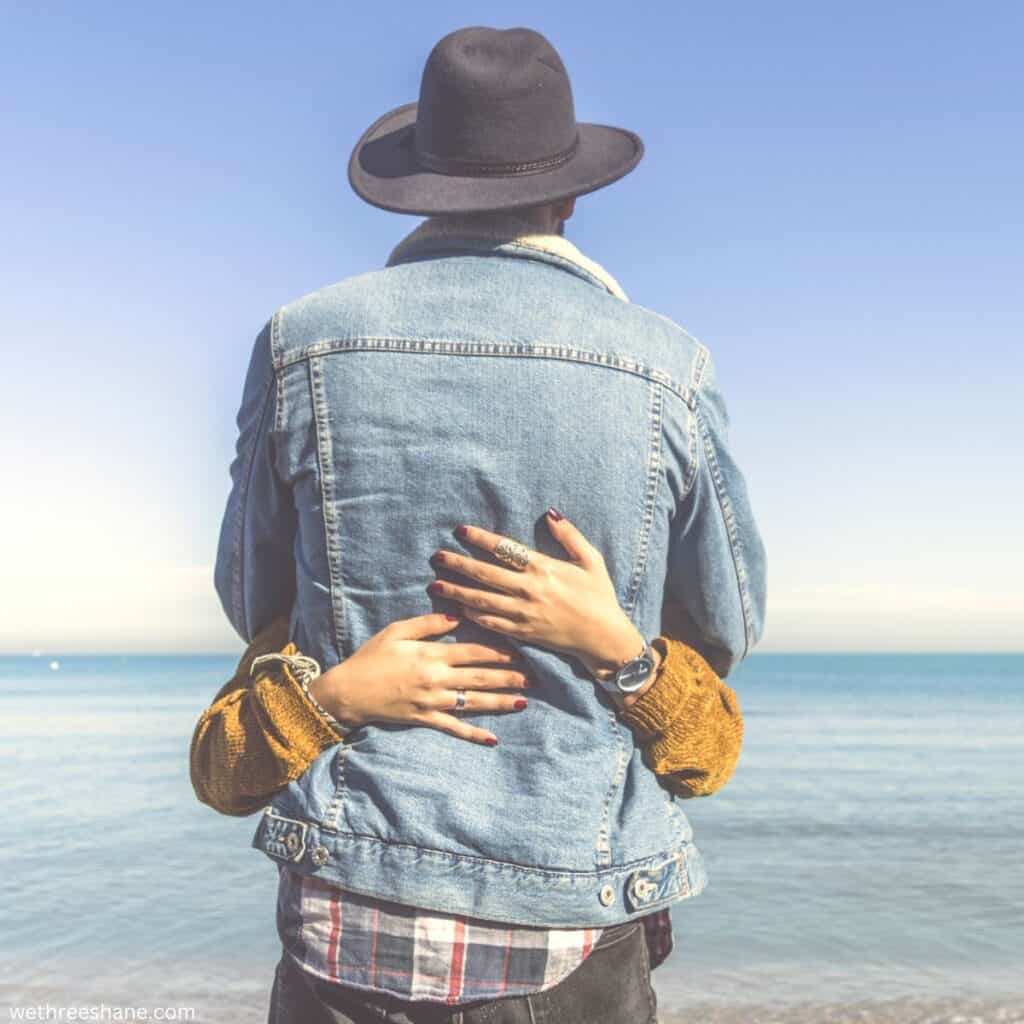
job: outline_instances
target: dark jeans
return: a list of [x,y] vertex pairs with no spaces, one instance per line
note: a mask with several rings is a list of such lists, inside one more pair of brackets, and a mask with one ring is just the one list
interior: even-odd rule
[[547,991],[451,1006],[424,1001],[407,1001],[385,994],[368,992],[311,976],[284,952],[276,970],[267,1024],[463,1024],[656,1024],[656,997],[651,985],[648,953],[644,926],[639,920],[628,927],[605,932],[589,956],[571,974]]

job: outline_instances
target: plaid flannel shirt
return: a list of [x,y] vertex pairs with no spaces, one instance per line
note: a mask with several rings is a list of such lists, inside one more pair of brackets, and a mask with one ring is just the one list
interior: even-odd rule
[[[279,865],[280,882],[276,925],[283,948],[301,967],[320,978],[363,990],[387,993],[405,1000],[429,1000],[450,1005],[542,991],[565,979],[591,952],[604,930],[600,928],[566,929],[505,925],[462,916],[438,913],[349,892]],[[652,969],[667,957],[672,947],[671,923],[668,909],[643,917]]]

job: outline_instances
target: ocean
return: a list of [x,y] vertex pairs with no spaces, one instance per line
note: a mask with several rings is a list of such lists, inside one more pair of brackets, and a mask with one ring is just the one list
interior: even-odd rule
[[[1019,1021],[1024,1012],[1024,655],[754,655],[728,680],[738,693],[745,719],[745,749],[734,777],[717,795],[684,802],[709,871],[708,889],[673,908],[676,951],[653,975],[662,1021],[752,1022],[841,1021]],[[221,817],[195,800],[188,777],[188,748],[195,719],[236,666],[232,656],[62,656],[0,658],[0,766],[5,824],[0,850],[0,1012],[5,1020],[29,1007],[121,1008],[156,1007],[192,1008],[190,1019],[223,1023],[266,1020],[266,1005],[279,947],[274,925],[276,865],[248,845],[257,819]]]

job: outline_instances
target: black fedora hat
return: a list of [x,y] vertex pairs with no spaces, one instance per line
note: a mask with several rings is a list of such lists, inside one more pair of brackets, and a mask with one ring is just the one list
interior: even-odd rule
[[408,103],[384,114],[358,139],[347,168],[351,187],[367,202],[387,210],[424,215],[510,210],[592,192],[621,178],[634,168],[644,153],[640,136],[622,128],[576,121],[570,81],[560,56],[542,34],[526,28],[465,27],[447,34],[431,49],[423,72],[418,103]]

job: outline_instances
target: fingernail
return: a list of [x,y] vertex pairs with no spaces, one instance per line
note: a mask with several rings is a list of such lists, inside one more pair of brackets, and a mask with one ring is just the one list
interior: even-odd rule
[[434,594],[438,594],[443,592],[443,587],[441,583],[435,581],[430,584],[427,588],[429,592]]
[[497,745],[498,741],[496,737],[488,737],[485,741],[488,745],[493,747]]
[[435,561],[444,563],[446,557],[445,552],[439,550],[434,553],[432,557]]
[[528,703],[526,699],[520,699],[515,701],[514,706],[514,710],[521,710],[526,708]]
[[553,520],[558,521],[562,520],[564,517],[562,513],[556,508],[553,506],[548,508],[547,513]]
[[455,616],[446,613],[445,618],[446,620],[452,622],[457,622],[458,618]]
[[460,538],[465,538],[468,532],[467,527],[463,525],[459,525],[454,531],[456,536]]

